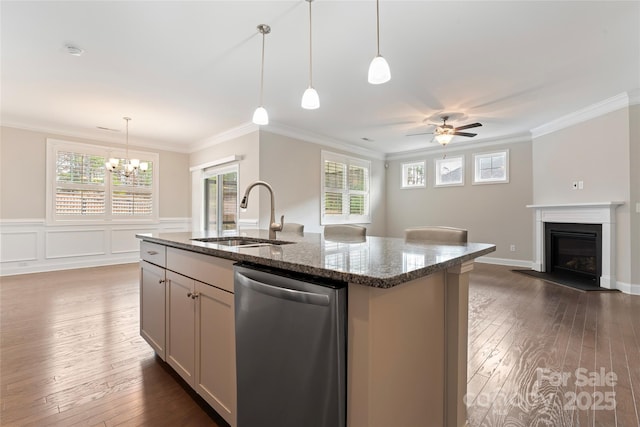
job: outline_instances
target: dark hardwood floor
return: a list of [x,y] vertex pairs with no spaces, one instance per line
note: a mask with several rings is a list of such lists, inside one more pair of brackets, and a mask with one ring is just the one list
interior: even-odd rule
[[[138,265],[125,265],[16,276],[0,278],[0,425],[5,426],[225,426],[224,422],[182,383],[138,335]],[[507,267],[477,264],[471,275],[470,297],[468,402],[470,426],[640,426],[640,297],[616,293],[580,292],[512,272]],[[604,378],[594,378],[603,368]]]

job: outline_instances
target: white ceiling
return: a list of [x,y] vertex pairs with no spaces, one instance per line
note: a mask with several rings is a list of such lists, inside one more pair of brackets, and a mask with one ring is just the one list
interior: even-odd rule
[[[453,125],[482,121],[474,139],[458,137],[453,141],[466,144],[525,134],[534,128],[599,101],[640,87],[640,1],[585,1],[380,1],[380,53],[390,62],[392,81],[376,86],[367,83],[367,66],[375,54],[375,0],[317,0],[313,2],[314,85],[320,96],[321,108],[311,111],[300,109],[300,99],[308,84],[308,2],[296,1],[1,1],[1,124],[59,132],[121,142],[124,134],[98,130],[97,126],[124,130],[123,116],[131,116],[130,142],[188,152],[233,129],[246,127],[259,100],[261,34],[256,31],[256,24],[269,24],[273,31],[266,38],[264,103],[274,128],[298,130],[386,154],[429,147],[430,137],[405,136],[428,129],[422,120],[438,112],[460,112],[468,117]],[[68,55],[63,46],[70,42],[86,51],[81,57]]]

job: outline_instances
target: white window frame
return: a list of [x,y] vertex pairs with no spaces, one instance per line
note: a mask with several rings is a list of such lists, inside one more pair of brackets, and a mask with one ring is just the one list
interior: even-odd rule
[[155,153],[133,150],[129,150],[129,158],[137,158],[153,162],[152,206],[152,215],[112,215],[111,199],[113,190],[109,172],[105,171],[105,182],[104,186],[105,198],[105,215],[56,215],[55,207],[56,199],[56,189],[57,185],[56,178],[57,169],[56,164],[58,152],[64,151],[101,156],[106,159],[113,158],[126,158],[126,150],[124,149],[47,138],[46,175],[46,221],[48,225],[98,224],[111,223],[159,223],[159,155]]
[[[402,163],[402,179],[401,188],[405,189],[418,188],[425,188],[427,180],[427,172],[426,163],[424,160],[414,162]],[[408,183],[409,174],[409,170],[412,168],[418,167],[422,165],[423,171],[423,182],[418,184],[412,184]]]
[[[202,170],[201,179],[201,200],[202,208],[201,207],[202,228],[203,232],[207,230],[208,220],[205,214],[206,210],[205,202],[207,189],[204,183],[207,179],[216,176],[221,176],[227,173],[236,173],[238,184],[238,189],[237,198],[241,198],[241,190],[239,185],[240,179],[240,172],[239,163],[236,163],[219,166],[210,167]],[[222,234],[236,234],[239,229],[239,201],[236,205],[236,228],[232,230],[223,231]],[[218,233],[218,230],[208,230],[211,231]],[[218,192],[218,197],[221,195]]]
[[[505,150],[491,151],[493,152],[478,153],[473,155],[474,159],[474,178],[473,183],[474,185],[479,184],[481,185],[486,184],[501,184],[509,182],[509,149],[503,149]],[[498,155],[504,155],[505,173],[503,178],[484,178],[484,179],[480,177],[480,161],[483,159],[495,157]]]
[[[320,204],[320,215],[321,225],[334,224],[364,224],[371,223],[371,161],[322,150],[321,155],[321,181]],[[325,161],[330,161],[346,165],[345,181],[344,189],[331,189],[325,187]],[[349,190],[348,186],[348,171],[350,165],[366,168],[367,172],[367,189],[364,191]],[[325,194],[327,191],[334,192],[340,192],[343,196],[343,213],[340,215],[325,215]],[[348,213],[349,196],[353,194],[362,194],[366,195],[367,201],[367,213],[364,215],[353,215]],[[345,214],[345,207],[347,210]]]
[[[434,160],[434,187],[445,187],[460,186],[464,186],[465,178],[465,155],[460,155],[458,156],[447,157],[440,159],[438,158]],[[460,180],[456,182],[450,183],[442,183],[442,175],[439,173],[442,163],[449,162],[456,159],[460,160],[461,169],[461,173]]]

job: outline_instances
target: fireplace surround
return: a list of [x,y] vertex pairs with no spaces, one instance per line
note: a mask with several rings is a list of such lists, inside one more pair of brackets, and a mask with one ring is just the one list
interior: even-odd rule
[[549,250],[545,248],[546,223],[583,224],[593,224],[600,225],[601,254],[600,269],[593,274],[599,275],[598,280],[601,287],[612,289],[616,289],[616,257],[616,219],[615,212],[616,208],[625,202],[612,202],[565,204],[529,205],[527,207],[535,210],[534,245],[534,260],[532,264],[532,269],[541,272],[547,272],[548,261],[546,257]]

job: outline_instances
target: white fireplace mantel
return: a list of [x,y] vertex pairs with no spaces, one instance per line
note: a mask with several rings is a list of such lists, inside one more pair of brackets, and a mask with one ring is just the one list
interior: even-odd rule
[[535,209],[534,261],[532,268],[543,273],[546,269],[544,247],[545,231],[544,222],[562,223],[602,224],[602,275],[600,279],[600,286],[607,288],[616,288],[615,270],[616,234],[615,226],[616,218],[615,211],[617,207],[624,204],[624,202],[613,201],[609,202],[564,204],[527,205],[527,208]]

